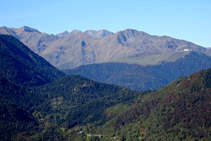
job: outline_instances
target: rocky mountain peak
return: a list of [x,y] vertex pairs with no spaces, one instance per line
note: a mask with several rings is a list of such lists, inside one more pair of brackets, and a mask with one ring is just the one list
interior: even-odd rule
[[63,32],[58,34],[55,36],[61,37],[65,36],[71,33],[67,32],[69,31],[65,31]]
[[69,34],[76,33],[81,33],[81,31],[79,30],[74,30]]
[[27,26],[24,26],[19,29],[20,31],[31,32],[35,32],[42,33],[37,30],[33,28],[31,28]]
[[92,36],[98,38],[102,38],[110,34],[112,34],[114,33],[109,31],[102,29],[104,30],[97,30],[99,31],[92,30],[88,30],[84,32],[84,33]]

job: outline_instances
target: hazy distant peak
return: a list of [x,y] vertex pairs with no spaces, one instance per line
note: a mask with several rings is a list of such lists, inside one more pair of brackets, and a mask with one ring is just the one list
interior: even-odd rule
[[70,32],[66,31],[64,32],[62,33],[64,34],[68,34]]
[[117,32],[117,34],[123,34],[129,36],[137,36],[135,35],[144,36],[150,36],[150,35],[142,31],[140,31],[133,29],[128,29],[121,31]]
[[102,38],[108,35],[113,34],[115,33],[108,31],[104,29],[102,30],[97,30],[99,31],[91,30],[86,30],[84,33],[92,36],[98,38]]
[[74,30],[69,34],[76,33],[81,33],[81,31],[79,30]]
[[124,30],[119,31],[116,33],[129,33],[140,32],[134,29],[126,29]]
[[91,30],[87,30],[84,32],[83,32],[79,30],[74,30],[71,32],[66,31],[58,34],[55,36],[61,37],[72,34],[79,33],[84,33],[91,36],[98,38],[102,38],[108,35],[113,34],[115,33],[102,29],[104,30],[97,30],[99,31]]
[[58,34],[55,36],[61,37],[65,36],[71,33],[67,32],[69,31],[65,31],[63,32]]
[[5,25],[4,27],[0,27],[0,32],[1,34],[12,35],[14,36],[15,35],[14,31],[11,30],[11,28],[7,28]]
[[56,35],[56,36],[61,37],[68,35],[70,35],[76,33],[81,33],[81,31],[79,30],[74,30],[71,32],[65,31]]
[[136,42],[141,40],[145,40],[148,41],[148,39],[152,36],[144,32],[132,29],[125,29],[127,30],[120,31],[115,34],[117,38],[117,41],[124,46],[129,46],[132,42]]
[[27,26],[24,26],[18,29],[21,31],[30,32],[35,32],[42,33],[37,30],[33,28],[31,28]]

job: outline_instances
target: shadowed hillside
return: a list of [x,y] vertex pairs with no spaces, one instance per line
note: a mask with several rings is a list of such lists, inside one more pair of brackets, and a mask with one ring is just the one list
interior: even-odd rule
[[86,65],[82,66],[72,69],[66,70],[62,70],[67,74],[77,74],[91,79],[96,81],[113,84],[126,87],[131,89],[140,90],[147,90],[149,89],[154,90],[166,85],[176,79],[193,73],[201,70],[206,69],[211,67],[211,57],[201,53],[193,52],[189,52],[185,57],[175,61],[176,62],[163,62],[159,65],[155,65],[143,66],[135,64],[117,63],[110,63],[98,64]]
[[14,37],[7,35],[0,35],[0,75],[3,76],[9,80],[14,82],[20,84],[27,86],[36,86],[45,84],[53,81],[64,76],[65,76],[65,74],[54,67],[49,63],[45,60],[33,52],[27,47]]
[[[211,140],[211,106],[210,102],[211,98],[210,91],[211,93],[211,85],[210,81],[211,75],[211,69],[201,71],[185,77],[177,79],[170,84],[153,92],[143,95],[138,96],[133,102],[127,103],[122,103],[109,108],[104,113],[110,120],[103,125],[102,126],[86,125],[82,127],[76,128],[72,131],[72,139],[77,138],[85,139],[102,140],[173,140],[177,141],[182,140]],[[73,135],[74,131],[77,132],[82,131],[86,134],[81,134]]]

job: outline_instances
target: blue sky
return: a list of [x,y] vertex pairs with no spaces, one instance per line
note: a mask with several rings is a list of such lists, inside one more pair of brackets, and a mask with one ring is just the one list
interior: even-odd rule
[[186,40],[205,47],[211,47],[211,0],[143,0],[72,0],[4,0],[0,0],[0,27],[5,26],[18,28],[24,26],[28,26],[49,34],[57,34],[66,31],[66,30],[70,32],[75,29],[83,31],[91,29],[96,30],[106,29],[115,33],[115,32],[129,28],[143,31],[152,35],[156,35],[160,36],[165,35],[170,36],[174,38]]

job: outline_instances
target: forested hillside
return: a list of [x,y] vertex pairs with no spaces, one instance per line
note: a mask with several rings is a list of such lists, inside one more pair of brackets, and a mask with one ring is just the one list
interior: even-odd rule
[[[105,109],[116,104],[133,99],[136,96],[140,93],[125,88],[113,85],[99,83],[80,76],[71,75],[67,76],[62,72],[52,66],[46,61],[32,52],[24,45],[12,36],[4,35],[0,35],[1,51],[1,64],[0,87],[0,95],[1,105],[0,114],[1,112],[0,121],[1,140],[20,139],[28,140],[32,139],[39,140],[46,140],[48,139],[53,140],[57,139],[59,140],[63,139],[63,134],[60,133],[59,128],[70,129],[78,125],[85,125],[89,123],[94,123],[106,117],[102,114]],[[106,120],[102,120],[97,124],[103,124]]]
[[177,79],[170,84],[153,92],[138,92],[112,85],[109,85],[95,82],[80,76],[67,76],[54,82],[35,88],[27,88],[10,82],[2,78],[0,90],[1,96],[1,129],[2,134],[1,139],[6,140],[13,138],[17,139],[34,140],[123,140],[194,140],[198,139],[211,140],[211,111],[210,107],[211,79],[211,69],[198,72],[192,75]]
[[[57,131],[61,128],[70,129],[79,125],[86,125],[92,123],[99,125],[103,124],[107,121],[105,119],[106,115],[103,115],[104,110],[116,104],[123,102],[129,101],[135,98],[139,93],[135,91],[112,85],[98,83],[90,80],[83,77],[72,75],[74,76],[67,76],[63,78],[48,84],[38,87],[28,88],[15,84],[4,79],[1,80],[0,91],[1,94],[0,97],[3,102],[1,106],[2,110],[1,112],[3,115],[1,118],[1,123],[5,123],[0,128],[2,132],[6,126],[8,130],[14,130],[14,132],[8,132],[8,134],[2,135],[2,139],[4,135],[5,139],[11,138],[13,136],[16,138],[32,138],[29,135],[40,135],[33,138],[47,138],[54,139],[43,134],[52,130],[53,130],[53,133],[60,134],[62,136],[64,136]],[[12,103],[12,104],[8,110],[8,105]],[[12,114],[12,117],[8,116]]]
[[189,52],[185,57],[175,61],[176,62],[163,62],[159,65],[155,65],[143,66],[135,64],[117,63],[112,63],[94,64],[81,66],[73,69],[63,70],[66,74],[77,74],[99,82],[113,84],[126,87],[131,89],[140,90],[154,90],[164,86],[168,84],[174,80],[180,77],[186,76],[204,69],[207,69],[211,67],[211,57],[201,53],[193,52]]
[[[95,126],[94,124],[82,126],[73,129],[70,136],[74,139],[75,138],[79,139],[104,140],[177,140],[211,140],[211,103],[210,105],[211,97],[211,69],[206,70],[195,73],[192,75],[177,79],[170,84],[153,92],[142,95],[137,96],[133,102],[127,103],[121,103],[109,108],[103,113],[107,115],[107,119],[112,118],[101,126]],[[74,132],[80,133],[82,134],[74,134]]]
[[37,86],[45,84],[53,81],[64,76],[65,76],[65,74],[59,70],[54,67],[44,59],[33,52],[31,50],[18,40],[12,36],[6,35],[0,35],[0,75],[3,76],[9,80],[14,82],[18,84],[21,84],[27,86]]

